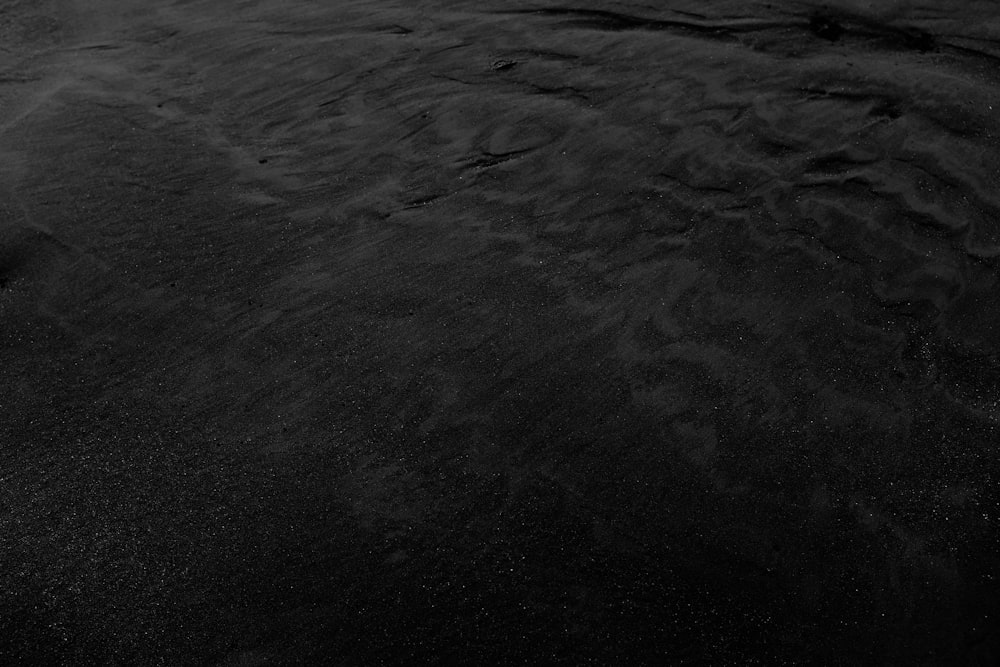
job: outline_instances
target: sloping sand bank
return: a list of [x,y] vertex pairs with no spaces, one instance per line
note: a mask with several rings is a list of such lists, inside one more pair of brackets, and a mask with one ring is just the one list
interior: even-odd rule
[[215,0],[7,0],[0,13],[0,661],[30,664],[625,664],[995,664],[1000,658],[1000,10],[995,2],[582,2]]

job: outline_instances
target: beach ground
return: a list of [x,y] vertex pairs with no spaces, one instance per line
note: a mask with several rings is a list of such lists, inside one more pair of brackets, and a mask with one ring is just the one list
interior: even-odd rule
[[1000,658],[1000,9],[993,2],[640,2],[456,1],[7,0],[0,8],[0,655],[5,664],[127,665],[426,664],[995,665]]

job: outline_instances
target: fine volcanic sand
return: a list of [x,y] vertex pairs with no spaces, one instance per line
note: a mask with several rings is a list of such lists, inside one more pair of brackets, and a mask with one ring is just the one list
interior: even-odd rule
[[0,661],[30,664],[608,664],[996,664],[1000,624],[1000,10],[994,1],[922,3],[698,1],[622,2],[331,0],[8,0],[0,6],[0,479]]

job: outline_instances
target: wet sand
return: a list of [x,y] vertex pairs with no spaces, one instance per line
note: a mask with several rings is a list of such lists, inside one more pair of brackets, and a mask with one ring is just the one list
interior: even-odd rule
[[1000,657],[1000,10],[993,2],[584,2],[413,2],[9,0],[0,12],[0,659],[21,664],[668,664],[993,665]]

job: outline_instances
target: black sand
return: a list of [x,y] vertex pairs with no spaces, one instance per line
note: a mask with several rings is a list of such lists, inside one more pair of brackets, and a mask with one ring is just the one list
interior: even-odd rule
[[0,662],[20,664],[790,664],[995,665],[1000,658],[1000,284],[1000,6],[990,2],[584,2],[176,0],[7,0],[0,12]]

